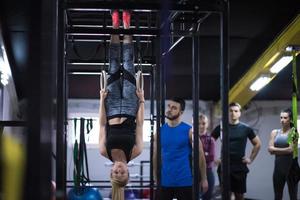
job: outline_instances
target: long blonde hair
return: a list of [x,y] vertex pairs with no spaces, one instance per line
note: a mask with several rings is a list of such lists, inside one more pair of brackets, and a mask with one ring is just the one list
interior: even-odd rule
[[[128,179],[126,179],[122,181],[111,176],[111,181],[110,179],[112,186],[112,200],[122,200],[126,199],[124,197],[125,193],[124,195],[124,189],[128,182]],[[128,176],[129,178],[129,173]]]

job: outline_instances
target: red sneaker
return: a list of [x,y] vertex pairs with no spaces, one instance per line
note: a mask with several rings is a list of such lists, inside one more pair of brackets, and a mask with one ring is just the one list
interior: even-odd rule
[[130,25],[131,14],[130,13],[128,10],[124,10],[123,13],[122,18],[123,16],[123,23],[124,29],[129,29]]
[[119,14],[118,10],[113,10],[112,13],[112,25],[114,29],[118,29],[120,25]]

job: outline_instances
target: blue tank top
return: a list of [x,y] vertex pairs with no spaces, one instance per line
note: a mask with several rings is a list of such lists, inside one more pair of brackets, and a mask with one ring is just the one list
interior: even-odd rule
[[175,127],[170,127],[166,122],[161,128],[161,156],[162,160],[161,175],[161,185],[165,187],[177,187],[192,186],[192,173],[190,164],[190,160],[192,151],[192,149],[189,138],[189,131],[191,128],[191,126],[183,122]]

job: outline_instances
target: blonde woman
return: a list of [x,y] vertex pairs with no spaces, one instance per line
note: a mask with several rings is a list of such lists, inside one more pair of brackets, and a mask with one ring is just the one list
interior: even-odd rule
[[[132,35],[124,35],[123,42],[123,68],[120,67],[120,40],[119,35],[112,35],[109,51],[110,66],[108,72],[109,76],[107,82],[107,90],[103,89],[100,92],[100,100],[99,119],[100,125],[99,142],[101,155],[111,160],[113,163],[110,176],[112,185],[112,200],[124,200],[124,188],[128,182],[129,176],[127,163],[136,157],[142,152],[143,146],[143,141],[144,103],[144,94],[142,88],[136,89],[135,70],[133,62],[133,52]],[[129,29],[130,25],[130,12],[125,10],[123,13],[123,25],[124,29]],[[114,10],[112,13],[112,21],[114,29],[118,29],[120,24],[118,11]]]
[[215,154],[215,141],[208,131],[208,129],[209,121],[207,116],[203,114],[199,114],[199,136],[202,143],[202,145],[205,157],[206,165],[206,172],[208,184],[208,191],[202,194],[202,200],[210,200],[212,197],[212,195],[215,183],[215,178],[213,170],[214,166]]

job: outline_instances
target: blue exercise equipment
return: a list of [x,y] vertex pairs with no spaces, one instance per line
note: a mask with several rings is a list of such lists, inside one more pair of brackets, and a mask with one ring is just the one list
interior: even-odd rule
[[82,187],[78,188],[72,188],[68,193],[68,200],[103,200],[101,194],[97,188],[87,187]]
[[126,190],[125,191],[125,200],[135,200],[137,197],[133,190],[132,189],[128,189]]

